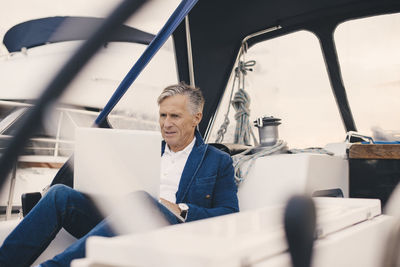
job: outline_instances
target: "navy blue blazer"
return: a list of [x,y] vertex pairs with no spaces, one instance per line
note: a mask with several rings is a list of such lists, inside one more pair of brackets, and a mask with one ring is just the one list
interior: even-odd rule
[[[195,131],[196,141],[185,165],[176,194],[176,203],[185,203],[189,206],[189,210],[186,221],[192,221],[222,215],[239,211],[237,195],[237,187],[234,180],[234,170],[231,157],[226,153],[204,143],[200,134],[197,130]],[[162,147],[162,155],[165,150],[165,143],[163,140]]]

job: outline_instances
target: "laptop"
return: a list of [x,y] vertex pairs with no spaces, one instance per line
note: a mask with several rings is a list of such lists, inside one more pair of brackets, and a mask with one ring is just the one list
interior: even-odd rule
[[[149,203],[144,203],[142,208],[140,209],[140,203],[132,203],[132,198],[126,197],[131,193],[137,191],[145,191],[151,195],[155,200],[159,200],[161,156],[161,142],[162,138],[160,132],[150,131],[94,128],[77,128],[75,134],[74,177],[74,188],[81,192],[90,196],[105,215],[110,214],[121,214],[124,219],[125,226],[118,225],[121,228],[129,228],[136,223],[134,217],[130,219],[128,215],[132,209],[136,210],[135,215],[139,209],[142,217],[149,213],[148,218],[153,217],[153,223],[167,225],[165,219],[160,217],[154,221],[155,214],[150,211],[151,207],[144,208]],[[181,223],[185,221],[179,214],[176,214],[171,211]],[[153,227],[149,225],[145,227]]]
[[117,197],[126,195],[132,192],[142,190],[147,192],[157,200],[159,197],[160,173],[161,155],[161,133],[153,131],[129,130],[94,128],[77,128],[76,132],[75,141],[74,172],[74,188],[84,193],[92,195],[100,195],[104,197]]

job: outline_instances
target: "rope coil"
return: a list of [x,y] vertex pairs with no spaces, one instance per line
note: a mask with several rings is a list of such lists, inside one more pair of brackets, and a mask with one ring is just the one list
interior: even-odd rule
[[236,123],[234,138],[234,143],[247,145],[251,145],[251,141],[250,136],[252,136],[255,143],[257,143],[257,141],[252,130],[249,119],[250,115],[250,97],[246,91],[240,88],[236,93],[234,98],[232,101],[232,105],[236,111],[235,117]]
[[[249,119],[250,113],[250,97],[244,89],[245,77],[249,71],[254,71],[251,67],[255,66],[256,62],[255,60],[245,61],[239,60],[237,67],[235,69],[235,75],[229,100],[228,108],[224,118],[224,121],[218,130],[217,135],[216,142],[219,143],[223,142],[225,134],[230,123],[229,117],[230,107],[232,105],[236,111],[235,117],[236,125],[234,143],[241,144],[250,145],[250,135],[252,136],[255,144],[258,144],[257,140],[254,134],[250,125]],[[236,94],[232,99],[236,84],[238,88]]]

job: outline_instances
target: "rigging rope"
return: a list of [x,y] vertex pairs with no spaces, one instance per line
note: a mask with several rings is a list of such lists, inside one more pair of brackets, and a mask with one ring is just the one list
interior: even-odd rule
[[233,164],[235,171],[234,175],[236,184],[238,186],[244,181],[248,174],[250,170],[253,166],[256,159],[276,153],[280,151],[292,154],[304,153],[326,154],[331,156],[335,154],[325,149],[321,148],[294,149],[287,150],[287,144],[284,140],[279,140],[275,145],[262,148],[261,150],[253,154],[247,155],[249,153],[255,148],[250,148],[244,151],[239,154],[232,156]]
[[234,175],[236,184],[238,186],[244,181],[253,165],[254,165],[255,160],[261,157],[267,156],[287,148],[287,144],[284,140],[279,140],[276,144],[272,146],[263,148],[263,149],[253,154],[246,155],[251,152],[254,148],[248,149],[239,154],[232,156],[233,164],[235,171]]
[[222,143],[224,138],[224,136],[227,131],[227,127],[228,127],[230,123],[229,116],[230,109],[233,93],[237,79],[236,77],[237,73],[235,70],[235,76],[232,87],[230,95],[229,100],[228,108],[224,118],[224,121],[217,133],[216,143]]
[[250,108],[249,110],[250,102],[250,97],[244,89],[239,89],[236,93],[234,98],[232,101],[232,105],[236,111],[235,117],[236,123],[234,138],[234,143],[238,144],[251,145],[251,141],[250,136],[252,136],[255,143],[257,143],[255,136],[251,127],[249,119],[250,115]]
[[[241,144],[250,145],[250,136],[254,137],[253,138],[254,144],[258,144],[257,140],[250,125],[249,121],[250,109],[249,110],[250,102],[250,98],[244,89],[245,81],[245,77],[249,71],[253,70],[251,67],[255,66],[256,61],[252,60],[246,62],[243,60],[239,60],[236,68],[235,69],[235,75],[229,100],[228,108],[224,118],[224,121],[217,133],[216,143],[221,143],[223,140],[228,127],[230,123],[229,116],[230,109],[230,105],[232,105],[236,111],[235,117],[236,125],[234,143]],[[232,97],[237,83],[238,88],[233,100]]]
[[288,150],[288,153],[295,154],[304,153],[308,153],[323,154],[330,155],[330,156],[334,155],[334,153],[323,148],[315,147],[310,147],[312,148],[298,149],[292,149]]

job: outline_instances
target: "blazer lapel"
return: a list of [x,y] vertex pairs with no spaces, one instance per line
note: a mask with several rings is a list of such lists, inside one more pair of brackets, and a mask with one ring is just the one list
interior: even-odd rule
[[176,203],[181,203],[185,197],[188,191],[189,187],[192,183],[197,172],[204,158],[207,146],[203,141],[199,133],[196,130],[196,140],[195,145],[192,150],[186,162],[180,181],[177,193],[176,194]]

